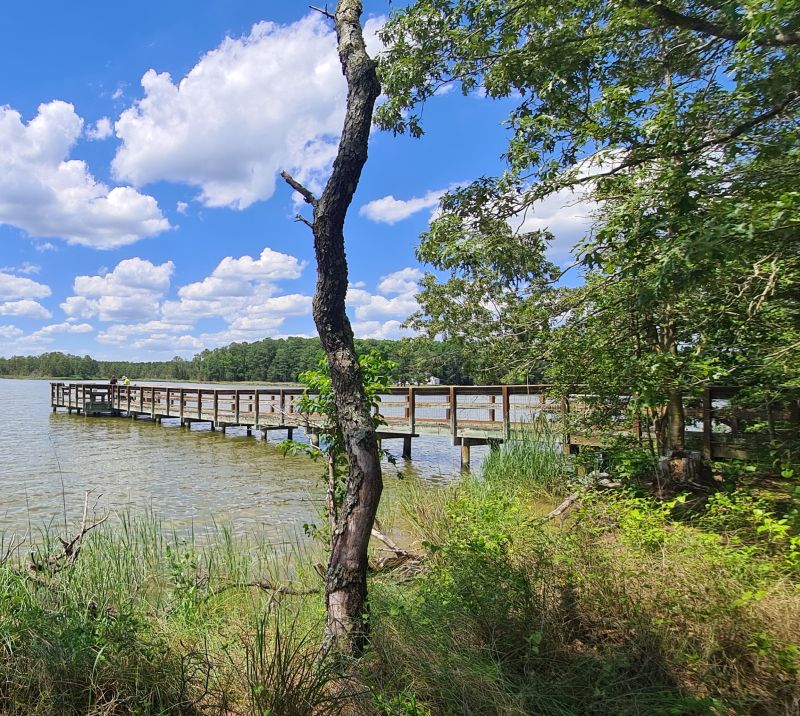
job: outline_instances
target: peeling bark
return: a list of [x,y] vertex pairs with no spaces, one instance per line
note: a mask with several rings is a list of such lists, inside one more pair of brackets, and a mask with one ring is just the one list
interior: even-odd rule
[[362,4],[359,0],[339,0],[333,17],[338,43],[338,53],[348,87],[345,121],[331,175],[319,199],[284,171],[281,176],[313,207],[313,221],[302,220],[312,227],[317,265],[317,283],[313,306],[313,316],[330,368],[339,429],[343,435],[349,464],[347,490],[332,538],[332,549],[325,579],[325,590],[327,614],[326,645],[341,648],[355,655],[361,653],[367,637],[367,548],[382,489],[382,479],[377,439],[368,401],[364,395],[360,368],[354,346],[352,329],[345,312],[348,272],[344,241],[344,221],[365,164],[374,104],[380,92],[375,62],[367,53],[360,23]]

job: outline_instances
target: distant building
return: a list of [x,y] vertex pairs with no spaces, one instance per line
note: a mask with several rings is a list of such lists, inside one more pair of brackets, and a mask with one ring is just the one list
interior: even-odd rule
[[439,385],[441,384],[441,380],[437,377],[433,376],[430,376],[427,382],[428,385]]

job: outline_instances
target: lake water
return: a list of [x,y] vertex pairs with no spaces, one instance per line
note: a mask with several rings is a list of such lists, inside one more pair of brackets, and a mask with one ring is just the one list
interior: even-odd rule
[[[98,509],[122,512],[149,510],[169,524],[207,526],[214,521],[231,526],[236,532],[257,531],[274,543],[295,539],[305,522],[317,521],[316,504],[324,499],[324,487],[320,478],[321,466],[304,457],[284,457],[276,445],[286,434],[273,432],[268,443],[232,429],[225,435],[195,426],[192,430],[149,421],[51,413],[48,380],[0,380],[0,470],[4,499],[0,508],[0,534],[21,533],[50,524],[63,531],[65,511],[71,530],[81,517],[85,490],[93,490],[92,500],[99,498]],[[460,456],[449,437],[425,437],[413,439],[413,461],[399,459],[402,441],[385,441],[384,446],[398,456],[398,465],[407,477],[439,485],[457,478]],[[397,480],[394,468],[386,464],[384,477],[386,493],[390,494]],[[481,451],[473,450],[473,463],[479,463]],[[295,439],[304,439],[301,431],[295,431]]]

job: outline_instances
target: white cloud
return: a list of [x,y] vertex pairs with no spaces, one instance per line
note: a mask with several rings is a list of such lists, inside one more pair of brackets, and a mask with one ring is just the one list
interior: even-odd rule
[[0,339],[14,339],[23,334],[22,330],[15,326],[6,324],[7,325],[0,325]]
[[76,277],[73,286],[75,295],[67,298],[60,306],[70,318],[84,318],[97,317],[103,321],[117,321],[144,320],[156,317],[159,312],[160,300],[169,287],[174,265],[171,260],[158,265],[138,257],[121,261],[109,274],[91,276],[85,275]]
[[[230,321],[237,316],[255,312],[262,316],[266,313],[278,313],[298,303],[297,295],[274,298],[276,281],[298,278],[302,273],[305,264],[295,257],[265,248],[257,259],[246,255],[238,258],[226,257],[220,262],[210,275],[199,281],[188,284],[178,289],[179,301],[166,301],[162,307],[165,320],[181,322],[192,322],[202,317],[221,316]],[[309,297],[299,297],[304,301],[311,302]],[[301,315],[296,313],[282,315]],[[284,302],[276,303],[280,298]]]
[[424,274],[419,268],[409,267],[382,277],[378,285],[378,290],[384,294],[415,294],[418,290],[418,282],[422,279]]
[[7,273],[0,272],[0,301],[13,299],[32,298],[43,298],[51,295],[51,289],[45,285],[24,277],[17,276]]
[[354,315],[357,322],[370,321],[379,318],[397,318],[402,321],[419,308],[415,296],[418,291],[418,281],[422,278],[423,274],[418,268],[408,267],[381,277],[378,284],[378,294],[373,294],[362,288],[358,288],[352,285],[348,288],[347,301],[348,306],[354,309]]
[[[141,79],[145,96],[121,114],[114,128],[122,143],[112,164],[115,175],[138,186],[161,180],[185,183],[200,188],[199,200],[207,206],[225,206],[243,209],[256,201],[269,198],[275,190],[277,172],[284,168],[314,187],[330,165],[342,124],[346,89],[336,51],[335,36],[329,24],[317,12],[287,26],[262,21],[253,26],[249,34],[240,38],[226,38],[219,47],[205,54],[189,73],[175,84],[169,74],[148,70]],[[372,36],[380,21],[369,20],[365,28]]]
[[32,275],[40,273],[41,269],[41,266],[30,262],[24,262],[19,266],[8,266],[0,268],[0,273],[11,273],[25,275]]
[[56,324],[52,324],[44,326],[27,337],[32,339],[49,337],[55,334],[78,334],[91,332],[95,329],[88,323],[77,323],[64,322]]
[[46,308],[36,301],[28,299],[14,301],[9,301],[4,303],[0,303],[0,315],[24,317],[29,318],[41,318],[46,319],[51,318],[52,314]]
[[181,214],[186,215],[188,210],[188,203],[182,201],[178,201],[176,205],[176,211]]
[[37,116],[24,125],[20,113],[8,107],[0,107],[0,222],[18,227],[33,237],[59,237],[70,243],[99,248],[118,247],[164,231],[170,227],[160,210],[155,199],[126,186],[110,188],[93,177],[84,161],[67,159],[71,149],[82,133],[83,123],[71,104],[56,100],[39,106]]
[[353,322],[352,327],[356,338],[391,339],[397,339],[414,335],[413,331],[402,327],[402,322],[397,320],[390,320],[383,323],[376,321]]
[[435,209],[438,205],[440,199],[447,189],[428,191],[424,196],[403,200],[397,199],[392,195],[388,195],[382,198],[371,201],[359,208],[359,214],[372,221],[380,223],[394,224],[409,217],[414,214],[427,209]]
[[573,248],[588,232],[592,223],[591,213],[596,210],[596,205],[584,199],[582,195],[567,189],[563,189],[540,201],[535,202],[524,212],[511,219],[509,223],[514,230],[522,233],[548,229],[552,233],[554,238],[547,251],[548,257],[556,263],[563,263],[571,257]]
[[113,126],[111,120],[107,117],[102,117],[91,127],[87,129],[86,134],[90,140],[101,141],[113,135]]

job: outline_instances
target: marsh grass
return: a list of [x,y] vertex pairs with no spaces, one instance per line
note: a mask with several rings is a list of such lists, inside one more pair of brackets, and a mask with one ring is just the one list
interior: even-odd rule
[[[191,529],[171,529],[150,515],[123,515],[92,532],[75,566],[57,573],[28,573],[26,553],[17,549],[0,569],[0,711],[4,714],[63,715],[246,714],[381,714],[385,716],[430,716],[434,714],[651,715],[793,714],[800,708],[800,596],[795,545],[796,520],[739,491],[717,496],[687,512],[685,505],[626,494],[592,496],[563,523],[542,521],[544,494],[553,505],[571,476],[570,465],[546,437],[529,434],[488,455],[482,471],[453,485],[433,488],[409,479],[381,509],[386,528],[404,532],[406,545],[425,555],[423,574],[413,579],[379,572],[370,578],[371,646],[357,664],[320,653],[324,608],[322,594],[287,594],[246,586],[257,580],[303,588],[320,588],[324,548],[300,536],[289,545],[274,546],[253,536],[240,537],[218,524],[200,537]],[[38,535],[41,551],[59,548],[53,530]]]
[[[273,628],[271,646],[281,653],[283,666],[290,668],[293,650],[304,653],[308,646],[276,628],[288,612],[296,620],[318,622],[322,615],[320,598],[284,595],[243,585],[266,578],[273,584],[318,587],[320,581],[313,567],[319,556],[307,542],[298,540],[288,552],[254,539],[234,538],[229,529],[219,526],[202,547],[196,544],[191,530],[171,530],[153,517],[125,515],[93,532],[75,565],[59,572],[29,573],[25,555],[18,553],[0,568],[0,712],[12,714],[139,714],[235,713],[235,705],[248,703],[252,689],[246,664],[255,639]],[[276,681],[259,683],[263,699],[274,690],[288,700],[291,687],[308,695],[307,680],[320,678],[316,672],[300,672],[287,684],[280,669],[272,674]],[[56,549],[50,534],[43,534],[40,551]]]
[[569,489],[569,482],[573,475],[572,466],[562,451],[561,439],[554,429],[545,419],[537,418],[529,422],[518,424],[512,428],[510,438],[486,455],[481,468],[484,479],[497,487],[504,485],[514,490],[523,490],[535,491],[539,497],[564,495]]

